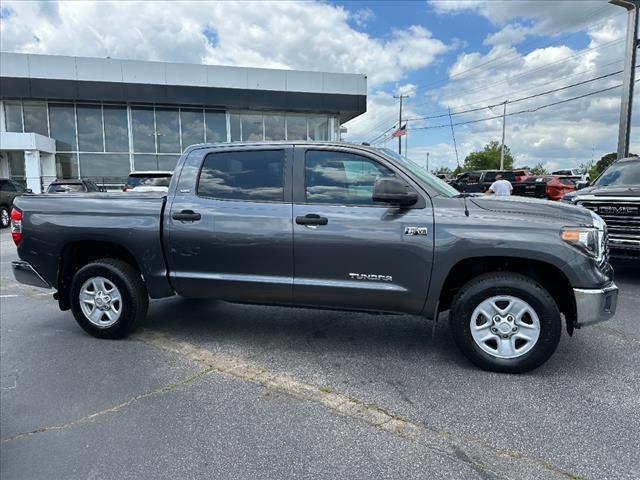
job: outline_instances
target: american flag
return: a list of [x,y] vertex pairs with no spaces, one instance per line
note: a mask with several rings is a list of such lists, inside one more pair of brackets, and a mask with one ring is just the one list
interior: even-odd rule
[[400,128],[393,132],[392,137],[393,138],[399,137],[407,134],[407,125],[405,122],[405,124],[400,127]]

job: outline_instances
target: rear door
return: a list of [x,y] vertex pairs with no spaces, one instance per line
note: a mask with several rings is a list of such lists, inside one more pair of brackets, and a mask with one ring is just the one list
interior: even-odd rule
[[292,149],[285,146],[253,148],[240,146],[235,148],[194,150],[185,161],[165,222],[167,226],[167,252],[171,281],[178,293],[185,296],[216,298],[247,302],[290,303],[292,295],[293,273],[292,213],[290,171]]
[[337,147],[296,147],[294,178],[294,248],[295,260],[294,303],[305,305],[418,313],[422,310],[428,288],[433,254],[433,212],[429,197],[418,189],[420,200],[414,207],[401,209],[372,201],[373,186],[378,178],[398,176],[412,183],[384,159],[364,152],[355,152]]

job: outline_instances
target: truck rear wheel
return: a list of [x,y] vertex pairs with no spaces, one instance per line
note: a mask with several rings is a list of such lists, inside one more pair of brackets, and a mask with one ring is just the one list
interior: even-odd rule
[[559,342],[561,334],[561,321],[559,309],[550,294],[538,283],[526,276],[508,272],[495,272],[480,276],[465,284],[455,296],[450,310],[450,325],[454,340],[464,355],[477,366],[486,370],[508,373],[522,373],[535,369],[546,361],[554,352]]
[[115,259],[100,259],[83,266],[74,276],[71,285],[70,293],[71,297],[71,309],[78,324],[88,333],[99,338],[113,339],[126,337],[145,318],[148,307],[148,294],[139,272],[129,264],[121,260]]

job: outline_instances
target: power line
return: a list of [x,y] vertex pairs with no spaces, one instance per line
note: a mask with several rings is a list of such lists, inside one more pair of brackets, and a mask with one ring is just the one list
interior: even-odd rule
[[[513,100],[509,100],[509,103],[514,103],[561,91],[578,86],[584,85],[592,82],[613,76],[621,73],[624,71],[621,70],[614,72],[579,82],[554,89],[523,97]],[[423,120],[439,118],[464,114],[483,110],[487,108],[491,108],[500,105],[505,102],[497,103],[471,109],[460,111],[452,112],[445,114],[428,116],[414,117],[407,118],[407,120]]]
[[[533,113],[546,108],[576,100],[594,95],[619,88],[623,84],[619,84],[614,86],[592,92],[567,99],[547,104],[530,109],[526,109],[506,114],[506,116],[511,116],[526,113]],[[477,123],[502,118],[503,114],[490,117],[456,123],[452,126],[459,126]],[[423,130],[450,127],[450,124],[440,124],[438,125],[419,127],[415,127],[410,130]]]

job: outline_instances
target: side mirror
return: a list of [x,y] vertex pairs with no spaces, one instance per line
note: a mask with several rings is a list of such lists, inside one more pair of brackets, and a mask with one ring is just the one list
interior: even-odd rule
[[581,180],[576,182],[576,190],[579,190],[589,186],[590,182],[586,180]]
[[25,191],[25,193],[32,194],[33,192],[33,190],[29,188],[26,188]]
[[382,202],[400,206],[410,206],[416,204],[419,198],[416,191],[409,185],[405,182],[397,178],[382,178],[377,180],[374,186],[372,198],[373,202]]

